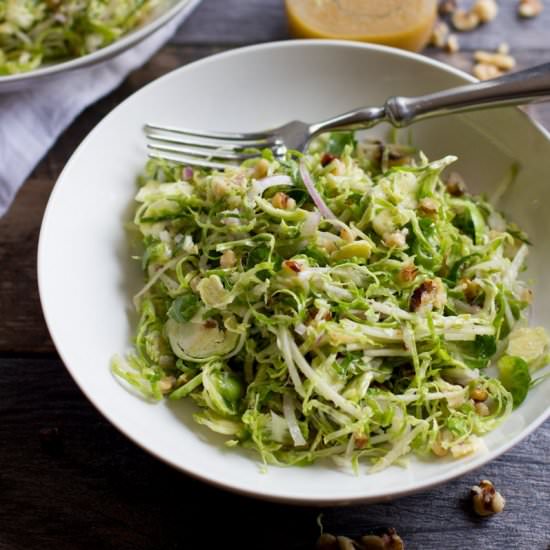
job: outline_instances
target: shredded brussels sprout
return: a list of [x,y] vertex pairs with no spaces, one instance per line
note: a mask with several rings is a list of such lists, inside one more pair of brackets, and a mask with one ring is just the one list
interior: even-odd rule
[[[140,181],[134,222],[143,240],[142,265],[148,282],[134,299],[141,315],[135,340],[135,354],[113,360],[113,371],[147,397],[193,398],[198,406],[196,421],[228,437],[227,445],[239,445],[257,451],[266,464],[305,464],[330,456],[338,465],[355,467],[364,459],[374,472],[403,461],[408,454],[460,457],[476,450],[479,437],[497,426],[525,396],[531,384],[530,371],[548,361],[548,339],[544,331],[512,330],[526,324],[523,313],[531,300],[531,290],[519,279],[528,249],[524,235],[481,197],[466,195],[461,187],[446,184],[440,174],[456,157],[429,162],[423,154],[403,145],[356,140],[351,133],[319,138],[305,156],[293,151],[281,162],[269,153],[222,172],[188,168],[158,160],[149,161]],[[485,370],[500,356],[499,369]]]
[[159,6],[165,4],[165,0],[0,0],[0,76],[14,74],[32,70],[44,63],[78,57],[97,50],[110,44],[148,19]]

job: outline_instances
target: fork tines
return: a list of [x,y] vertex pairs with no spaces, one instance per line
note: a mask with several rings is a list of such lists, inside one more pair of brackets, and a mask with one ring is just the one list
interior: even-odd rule
[[259,155],[258,150],[277,145],[276,140],[263,133],[238,133],[202,131],[180,128],[166,127],[148,124],[144,128],[150,157],[163,159],[183,164],[218,169],[224,169],[229,166]]

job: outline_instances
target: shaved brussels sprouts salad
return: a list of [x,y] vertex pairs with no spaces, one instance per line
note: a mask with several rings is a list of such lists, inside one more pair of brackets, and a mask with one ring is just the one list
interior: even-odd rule
[[95,51],[110,44],[148,19],[159,6],[166,4],[166,0],[0,0],[0,77],[32,70],[44,63],[78,57]]
[[353,134],[341,133],[320,137],[305,155],[290,151],[284,160],[275,160],[270,151],[223,172],[185,167],[160,160],[150,160],[140,178],[134,227],[144,246],[140,259],[147,281],[134,300],[140,315],[133,353],[112,359],[113,372],[148,398],[193,399],[197,406],[195,421],[227,437],[227,445],[254,449],[265,463],[282,465],[305,464],[330,456],[338,465],[357,468],[360,461],[369,463],[373,472],[404,461],[408,454],[460,457],[475,451],[480,443],[478,437],[493,429],[523,400],[536,379],[536,371],[549,361],[549,339],[543,328],[528,328],[525,314],[533,296],[528,286],[518,278],[524,267],[529,245],[526,235],[481,197],[469,196],[458,173],[442,178],[442,171],[456,159],[451,156],[432,162],[412,147],[366,140],[358,142]]

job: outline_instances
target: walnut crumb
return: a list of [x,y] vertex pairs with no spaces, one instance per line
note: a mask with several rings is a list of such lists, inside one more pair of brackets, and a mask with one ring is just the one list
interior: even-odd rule
[[423,313],[421,312],[431,311],[434,309],[440,309],[446,304],[446,291],[441,279],[436,278],[434,279],[427,279],[420,284],[413,292],[410,299],[410,307],[411,311]]
[[505,506],[505,499],[495,488],[493,484],[488,480],[481,480],[478,485],[472,487],[471,491],[474,510],[479,516],[490,516],[502,512]]
[[444,0],[439,3],[438,11],[439,15],[444,16],[452,14],[457,8],[457,4],[456,0]]
[[438,210],[439,204],[437,200],[429,197],[425,197],[420,200],[418,204],[418,208],[422,214],[428,216],[432,216],[436,214]]
[[449,33],[449,27],[445,22],[441,21],[437,21],[434,25],[430,39],[430,43],[435,47],[442,48],[446,46]]
[[445,46],[446,51],[449,53],[457,53],[460,49],[458,38],[455,34],[450,34],[447,39]]
[[476,387],[470,392],[470,396],[474,401],[479,402],[483,402],[487,400],[489,396],[489,395],[486,389],[481,387]]
[[523,18],[533,18],[539,15],[543,11],[544,7],[540,0],[520,0],[518,7],[518,15]]
[[474,53],[474,60],[479,63],[489,64],[494,66],[501,70],[506,71],[513,69],[516,65],[516,61],[515,58],[507,54],[497,53],[488,52],[479,50]]
[[473,11],[466,11],[461,9],[457,9],[452,15],[451,21],[455,29],[459,31],[464,32],[470,31],[478,27],[480,23],[480,19],[477,13]]
[[302,271],[302,266],[297,261],[293,260],[286,260],[282,262],[283,268],[284,268],[288,271],[295,273],[298,273]]
[[229,268],[234,267],[236,263],[236,258],[237,260],[235,253],[230,249],[226,249],[222,254],[220,258],[220,266],[225,269],[225,268]]
[[277,192],[273,197],[271,202],[274,207],[280,209],[287,210],[291,210],[295,208],[296,204],[295,200],[290,197],[284,192]]
[[415,279],[417,274],[418,274],[418,270],[414,264],[406,264],[401,270],[399,274],[401,281],[406,283],[411,282]]
[[269,169],[269,162],[263,158],[258,160],[258,161],[254,167],[253,172],[253,177],[256,179],[260,179],[264,178],[268,175]]
[[464,180],[462,176],[457,172],[451,172],[445,182],[447,192],[453,196],[458,197],[463,196],[466,191],[466,185]]
[[482,23],[486,23],[492,20],[497,16],[498,12],[498,6],[495,0],[477,0],[473,6],[472,11],[478,15],[479,19]]
[[482,81],[488,80],[499,77],[504,72],[494,65],[485,63],[476,63],[473,68],[473,73],[475,77]]

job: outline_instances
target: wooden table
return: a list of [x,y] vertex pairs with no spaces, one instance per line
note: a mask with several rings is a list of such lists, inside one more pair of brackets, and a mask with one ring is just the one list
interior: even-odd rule
[[[77,145],[98,121],[126,97],[151,80],[175,68],[214,53],[245,44],[288,38],[281,0],[204,0],[172,41],[141,69],[131,74],[120,88],[81,114],[31,175],[8,215],[0,221],[0,493],[0,550],[86,549],[151,550],[236,548],[247,549],[311,549],[318,535],[317,516],[322,512],[327,531],[354,536],[394,526],[411,549],[545,549],[550,545],[550,421],[546,423],[520,445],[478,471],[436,489],[389,503],[347,508],[299,508],[256,501],[220,491],[181,474],[148,455],[111,427],[83,396],[62,365],[48,335],[39,304],[35,267],[38,233],[45,205],[58,174]],[[504,0],[498,19],[483,29],[460,35],[462,51],[452,56],[430,50],[425,53],[467,69],[474,48],[493,48],[506,39],[521,68],[548,60],[550,52],[550,7],[536,20],[519,22],[514,15],[515,0]],[[468,503],[468,488],[481,478],[491,478],[509,500],[504,513],[487,521],[473,516]],[[534,112],[550,128],[550,108]]]

